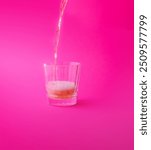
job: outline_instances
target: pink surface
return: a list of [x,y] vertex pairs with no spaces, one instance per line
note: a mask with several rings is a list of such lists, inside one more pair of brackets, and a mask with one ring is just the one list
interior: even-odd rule
[[79,89],[79,104],[73,107],[57,107],[49,106],[45,93],[43,63],[49,63],[51,57],[54,31],[57,20],[60,0],[28,0],[24,1],[18,0],[6,0],[0,2],[0,150],[133,150],[133,83],[133,0],[110,0],[106,1],[100,0],[69,0],[63,21],[59,51],[59,60],[72,61],[80,61],[82,66],[81,73],[81,77]]

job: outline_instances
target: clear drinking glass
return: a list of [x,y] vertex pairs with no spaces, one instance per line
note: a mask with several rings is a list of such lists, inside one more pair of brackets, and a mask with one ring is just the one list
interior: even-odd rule
[[78,89],[79,79],[80,63],[76,62],[71,62],[69,63],[60,64],[54,65],[56,64],[49,64],[51,65],[44,64],[45,76],[45,86],[47,94],[47,96],[51,105],[63,106],[67,106],[74,105],[77,103],[77,95]]

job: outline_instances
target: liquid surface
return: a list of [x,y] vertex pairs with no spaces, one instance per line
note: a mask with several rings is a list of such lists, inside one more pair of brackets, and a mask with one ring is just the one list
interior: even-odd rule
[[49,81],[46,86],[46,88],[48,95],[49,98],[62,99],[71,98],[75,96],[75,86],[74,82],[64,81]]

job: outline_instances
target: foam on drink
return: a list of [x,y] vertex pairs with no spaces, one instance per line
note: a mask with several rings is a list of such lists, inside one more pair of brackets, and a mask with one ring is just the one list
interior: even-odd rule
[[61,99],[72,98],[75,94],[75,86],[74,82],[66,81],[49,81],[46,86],[46,88],[48,95],[49,98]]

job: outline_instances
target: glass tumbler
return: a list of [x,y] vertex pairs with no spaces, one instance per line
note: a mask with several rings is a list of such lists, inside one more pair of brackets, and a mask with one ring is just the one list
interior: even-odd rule
[[45,86],[47,95],[49,102],[51,105],[62,106],[69,106],[74,105],[77,103],[78,87],[79,81],[80,63],[76,62],[71,62],[69,63],[57,64],[53,64],[47,65],[49,64],[44,64],[45,78]]

